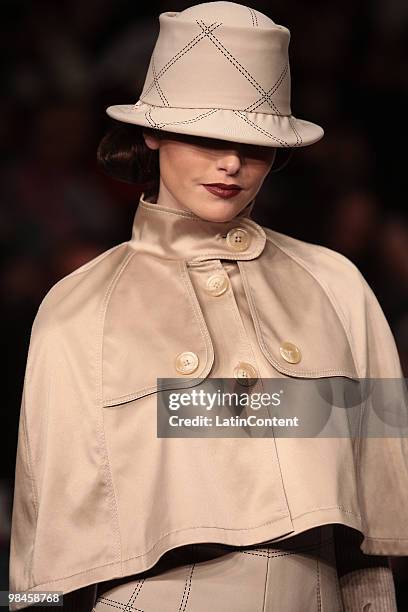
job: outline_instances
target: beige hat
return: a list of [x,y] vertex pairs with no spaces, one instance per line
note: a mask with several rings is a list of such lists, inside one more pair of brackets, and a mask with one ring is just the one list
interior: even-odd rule
[[152,55],[142,93],[136,104],[112,105],[106,109],[107,114],[116,120],[162,130],[257,145],[279,147],[300,147],[312,144],[321,139],[325,132],[321,127],[311,122],[296,118],[291,114],[290,99],[291,85],[288,52],[290,32],[286,27],[275,24],[269,17],[250,7],[227,1],[216,1],[194,5],[180,12],[164,12],[159,15],[160,30]]

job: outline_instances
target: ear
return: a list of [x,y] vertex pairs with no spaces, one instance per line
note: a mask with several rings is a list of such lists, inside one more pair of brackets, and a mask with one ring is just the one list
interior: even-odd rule
[[142,133],[147,147],[153,150],[155,150],[159,148],[160,139],[158,138],[152,130],[151,131],[143,130]]

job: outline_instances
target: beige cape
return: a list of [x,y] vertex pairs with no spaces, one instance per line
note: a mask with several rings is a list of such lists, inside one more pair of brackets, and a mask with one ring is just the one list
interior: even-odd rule
[[[106,251],[55,284],[43,300],[33,324],[21,406],[11,538],[10,590],[61,590],[66,593],[97,582],[134,574],[153,566],[165,551],[184,544],[206,542],[246,545],[293,535],[319,524],[342,523],[363,533],[362,552],[375,555],[408,555],[408,448],[406,436],[387,438],[343,438],[186,439],[156,438],[157,377],[180,377],[188,387],[191,377],[230,377],[238,360],[249,362],[251,341],[263,357],[261,376],[323,379],[402,378],[401,368],[394,340],[375,296],[357,268],[346,257],[326,248],[304,242],[260,226],[249,217],[250,207],[232,221],[220,224],[201,220],[191,213],[167,209],[142,199],[135,215],[132,238]],[[215,298],[207,292],[205,282],[214,271],[225,273],[222,262],[234,265],[242,287],[242,301],[238,305],[231,290]],[[176,356],[187,350],[196,354],[199,366],[193,374],[182,376],[175,371]],[[226,243],[225,235],[238,227],[246,231],[248,246],[239,252]],[[289,363],[279,350],[284,340],[297,344],[302,356],[298,363]],[[247,340],[236,312],[245,310],[254,340]],[[29,604],[19,603],[9,609],[22,609]]]

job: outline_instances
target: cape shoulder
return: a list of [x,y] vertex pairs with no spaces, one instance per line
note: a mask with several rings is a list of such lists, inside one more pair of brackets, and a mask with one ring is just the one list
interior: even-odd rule
[[44,296],[39,306],[33,325],[36,330],[49,328],[61,324],[68,314],[81,314],[81,309],[72,306],[85,306],[91,301],[96,302],[102,299],[116,273],[133,253],[126,241],[108,249],[63,277],[50,287]]
[[303,241],[264,227],[268,242],[277,250],[315,279],[331,302],[347,335],[360,378],[399,378],[403,376],[400,360],[394,338],[387,320],[374,292],[356,265],[344,255],[327,247]]
[[342,254],[325,246],[304,241],[273,230],[264,226],[267,240],[295,263],[304,269],[305,273],[310,275],[330,294],[335,298],[337,302],[345,307],[349,295],[353,295],[353,299],[356,299],[355,290],[362,298],[365,290],[366,281],[358,268],[352,261]]

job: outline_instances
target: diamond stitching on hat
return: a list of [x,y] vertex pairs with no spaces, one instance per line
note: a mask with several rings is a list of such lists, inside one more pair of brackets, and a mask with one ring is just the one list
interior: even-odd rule
[[170,106],[170,105],[161,87],[160,87],[156,73],[154,59],[154,55],[152,58],[152,69],[153,73],[154,83],[156,86],[157,91],[164,105]]
[[[265,101],[268,101],[270,105],[276,113],[278,115],[282,116],[272,99],[270,99],[268,93],[264,89],[257,81],[249,71],[238,61],[222,43],[222,42],[213,35],[211,31],[206,35],[216,47],[247,80],[257,89],[260,94],[265,97]],[[196,20],[197,24],[202,28],[203,26],[206,27],[204,21],[202,26],[197,19]],[[223,48],[221,50],[217,45],[217,43]],[[234,64],[235,61],[237,65]]]
[[257,27],[258,27],[258,22],[256,13],[252,8],[248,7],[247,7],[251,15],[252,20],[252,24],[254,27],[254,19]]
[[[215,29],[224,24],[221,23],[205,24],[203,20],[196,20],[197,25],[201,28],[202,32],[196,36],[165,64],[161,70],[155,75],[153,70],[154,80],[143,93],[143,97],[147,96],[153,87],[157,85],[158,81],[172,65],[173,65],[199,42],[207,37],[215,46],[230,62],[258,91],[262,96],[256,100],[248,107],[245,110],[249,112],[253,111],[257,108],[264,102],[268,102],[277,115],[284,116],[279,110],[270,96],[275,93],[283,82],[288,70],[288,62],[284,67],[276,83],[267,91],[261,86],[253,76],[231,53],[213,33]],[[167,101],[167,107],[171,105]],[[153,67],[153,56],[152,58],[152,69]],[[217,43],[221,48],[217,47]]]
[[[199,42],[206,37],[208,31],[198,34],[169,60],[161,69],[157,75],[156,74],[157,79],[160,79],[166,71],[184,55],[189,51]],[[205,27],[210,33],[213,31],[222,25],[222,23],[217,23],[215,22]],[[149,86],[144,93],[146,97],[154,86],[154,80]],[[210,32],[210,28],[212,28],[211,32]]]
[[233,109],[233,113],[237,116],[244,120],[247,124],[254,128],[258,131],[267,136],[278,142],[279,142],[284,146],[290,147],[291,145],[289,143],[282,139],[273,135],[253,122],[246,116],[244,111],[234,110]]
[[289,124],[296,136],[297,140],[297,144],[301,145],[303,141],[300,135],[294,126],[291,117],[288,117]]
[[152,107],[145,113],[145,118],[154,128],[161,129],[169,125],[194,123],[195,122],[205,118],[219,111],[219,109],[210,109],[206,112],[202,113],[196,117],[191,119],[187,120],[168,122],[157,123],[151,115]]
[[[268,90],[267,95],[271,95],[275,93],[279,88],[288,72],[289,64],[287,63],[281,73],[278,79],[274,85]],[[262,103],[267,101],[265,95],[262,96],[252,104],[244,109],[245,111],[250,112],[254,112]]]

